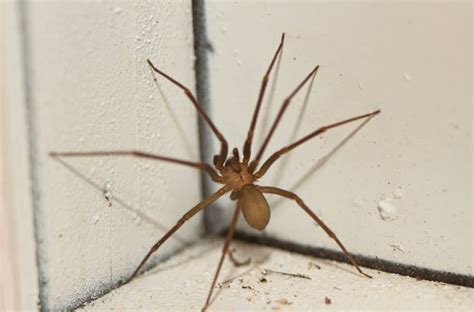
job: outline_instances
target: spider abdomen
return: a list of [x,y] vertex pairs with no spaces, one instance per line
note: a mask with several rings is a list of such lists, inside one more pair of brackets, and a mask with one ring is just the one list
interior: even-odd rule
[[242,210],[245,219],[250,226],[260,231],[264,229],[267,225],[270,219],[270,209],[268,204],[265,198],[262,193],[258,190],[256,186],[252,184],[246,184],[239,193],[237,201],[238,206]]

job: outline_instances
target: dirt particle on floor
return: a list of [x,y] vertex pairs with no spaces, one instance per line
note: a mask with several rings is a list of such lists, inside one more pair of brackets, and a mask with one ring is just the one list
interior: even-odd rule
[[322,267],[317,264],[310,262],[308,264],[308,270],[310,270],[314,268],[318,269],[318,270],[322,269],[320,268]]
[[274,301],[277,303],[283,305],[288,305],[293,304],[285,298],[281,298]]

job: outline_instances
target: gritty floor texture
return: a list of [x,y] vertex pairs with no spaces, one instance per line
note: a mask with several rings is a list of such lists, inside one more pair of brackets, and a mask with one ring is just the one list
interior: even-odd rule
[[[235,263],[227,259],[221,272],[219,283],[214,292],[209,311],[278,310],[298,311],[311,310],[380,310],[397,311],[404,310],[421,311],[472,311],[474,306],[474,289],[423,280],[366,269],[374,278],[369,279],[356,274],[354,269],[349,265],[288,252],[272,248],[235,241],[232,246]],[[116,310],[159,310],[163,311],[174,310],[196,311],[202,309],[221,251],[222,239],[204,240],[167,261],[128,284],[85,306],[80,310],[89,311]]]

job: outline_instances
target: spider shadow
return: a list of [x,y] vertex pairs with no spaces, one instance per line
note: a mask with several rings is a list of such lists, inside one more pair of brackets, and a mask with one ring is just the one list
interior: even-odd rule
[[[317,75],[313,75],[311,79],[304,98],[302,107],[298,116],[296,120],[295,126],[290,137],[288,145],[296,141],[296,137],[300,128],[303,123],[303,118],[305,114],[314,83],[315,79]],[[282,163],[276,175],[272,184],[274,185],[278,185],[282,178],[291,157],[291,153],[284,158]]]
[[[338,270],[343,271],[348,274],[350,274],[354,276],[364,278],[368,278],[361,274],[344,266],[340,263],[333,260],[324,264],[327,266],[329,266],[333,267]],[[351,266],[352,269],[355,267]]]
[[[153,275],[181,266],[191,261],[201,258],[206,255],[210,252],[220,247],[220,243],[219,245],[218,242],[211,242],[210,246],[191,254],[184,258],[180,259],[175,262],[169,264],[163,263],[162,265],[158,264],[158,266],[154,266],[149,270],[150,272],[145,276]],[[185,251],[188,246],[185,246],[176,252],[174,252],[168,257],[159,261],[161,262],[165,261],[170,258],[180,257],[180,254]],[[146,272],[147,270],[142,271]]]
[[257,143],[261,145],[267,133],[268,129],[269,118],[270,118],[269,114],[272,102],[273,102],[277,83],[278,81],[279,73],[281,65],[282,58],[284,51],[284,45],[277,59],[275,69],[273,76],[273,79],[270,79],[271,83],[270,89],[268,94],[268,98],[265,105],[261,105],[267,107],[267,113],[260,114],[262,119],[259,127],[258,125],[259,133]]
[[[366,119],[337,144],[331,151],[319,159],[307,172],[292,185],[287,189],[295,193],[298,189],[300,187],[318,171],[327,164],[334,155],[355,136],[374,116],[373,116]],[[273,204],[273,209],[279,207],[285,199],[283,198],[278,198]]]
[[[133,207],[122,199],[113,194],[108,195],[108,197],[111,200],[118,203],[121,208],[136,215],[147,224],[157,229],[164,231],[168,231],[170,229],[157,221],[148,215]],[[54,160],[60,164],[69,171],[82,180],[91,186],[103,193],[105,191],[104,188],[97,183],[93,181],[82,173],[76,169],[70,164],[63,160],[59,157],[55,156],[51,156]],[[178,234],[174,234],[172,238],[179,242],[183,245],[189,245],[190,242],[182,238]]]
[[181,125],[178,118],[173,110],[169,100],[163,91],[163,90],[158,82],[157,77],[154,71],[153,71],[151,67],[149,69],[151,74],[153,78],[154,83],[159,93],[174,124],[183,142],[186,151],[188,155],[191,155],[193,159],[196,158],[191,144],[186,133]]
[[[366,278],[366,277],[355,271],[355,267],[350,264],[351,263],[345,262],[339,262],[339,260],[330,259],[326,258],[321,258],[317,257],[311,262],[316,264],[319,266],[318,270],[323,271],[325,266],[326,267],[332,267],[336,269],[352,275],[357,277]],[[345,267],[348,266],[350,267]]]
[[[306,92],[303,101],[302,107],[294,124],[295,125],[289,139],[289,144],[294,142],[303,122],[302,122],[306,111],[313,88],[315,80],[317,75],[313,75],[306,90]],[[272,82],[266,103],[266,107],[270,108],[275,94],[276,85],[277,85],[281,62],[284,50],[282,50],[278,57],[273,77]],[[291,154],[283,158],[280,167],[273,180],[272,185],[278,185],[282,178],[290,159]],[[267,134],[268,130],[269,115],[271,115],[267,113],[262,115],[262,121],[259,127],[259,143],[260,145]]]
[[[303,176],[288,189],[291,191],[295,191],[304,183],[316,172],[320,169],[359,131],[375,116],[372,116],[366,119],[343,139],[328,153],[317,161],[315,165],[308,170]],[[303,123],[303,119],[306,111],[314,84],[315,79],[317,75],[313,75],[309,83],[303,102],[302,107],[294,125],[295,125],[289,139],[289,144],[293,143],[296,139],[298,133]],[[283,50],[278,57],[267,102],[267,107],[270,107],[273,100],[279,73],[282,57],[284,50]],[[292,154],[291,153],[284,156],[278,171],[273,178],[272,185],[279,185],[279,184],[284,176],[284,173],[287,167]],[[259,139],[260,143],[267,134],[269,118],[269,113],[263,115],[261,125],[259,129],[260,134]],[[283,197],[274,202],[275,207],[279,206],[283,200]]]
[[251,260],[250,267],[242,271],[235,274],[236,271],[240,271],[238,266],[233,265],[232,267],[227,273],[225,280],[219,284],[220,286],[214,293],[213,297],[209,303],[209,307],[218,298],[222,290],[224,285],[230,284],[232,282],[237,279],[245,276],[251,272],[259,268],[263,264],[269,260],[271,256],[271,252],[263,251],[260,247],[256,245],[248,246],[239,244],[238,246],[241,250],[243,254],[244,252]]

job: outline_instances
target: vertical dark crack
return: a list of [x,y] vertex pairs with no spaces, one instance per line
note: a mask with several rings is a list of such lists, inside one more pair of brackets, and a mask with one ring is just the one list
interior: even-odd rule
[[[196,88],[196,95],[198,100],[203,107],[205,111],[209,112],[211,107],[209,78],[208,55],[212,50],[210,42],[207,36],[205,5],[205,0],[192,0],[193,20],[193,24],[194,46],[196,59],[195,62]],[[200,151],[200,159],[205,162],[212,163],[213,149],[212,139],[213,137],[211,131],[202,118],[198,118],[199,139]],[[205,233],[210,234],[215,233],[215,221],[218,217],[216,209],[206,209],[204,212],[204,221]],[[201,173],[201,177],[202,193],[203,197],[209,195],[212,191],[212,184],[205,173]]]
[[41,221],[40,186],[38,148],[38,132],[37,117],[35,109],[32,73],[31,40],[29,8],[29,0],[19,0],[18,5],[19,22],[21,49],[21,58],[22,62],[21,67],[23,81],[24,101],[26,115],[25,118],[27,125],[28,158],[29,164],[30,189],[32,200],[34,235],[35,235],[36,247],[35,254],[38,273],[38,288],[39,294],[38,303],[41,311],[45,311],[48,305],[46,296],[47,282],[44,272],[44,263],[41,250],[42,246],[41,231],[40,225]]

